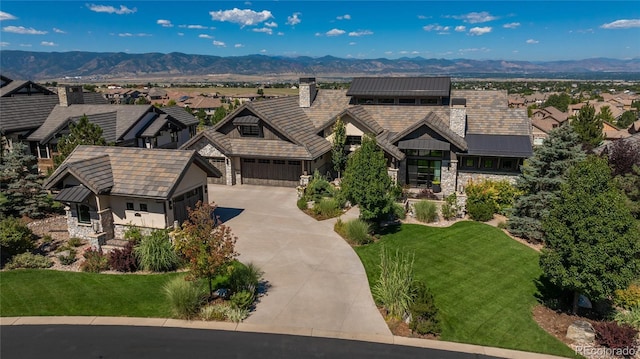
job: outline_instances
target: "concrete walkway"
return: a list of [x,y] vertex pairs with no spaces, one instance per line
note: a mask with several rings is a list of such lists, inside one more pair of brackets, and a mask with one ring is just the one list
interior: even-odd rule
[[[238,238],[236,249],[240,254],[239,258],[243,263],[253,262],[261,268],[269,285],[267,292],[257,305],[257,309],[243,323],[249,326],[253,324],[295,328],[307,330],[372,335],[381,335],[391,337],[391,333],[375,305],[371,295],[364,267],[351,247],[332,230],[336,219],[319,222],[300,211],[296,205],[297,196],[295,189],[244,185],[231,187],[210,185],[209,196],[218,205],[220,214]],[[350,218],[358,213],[347,213]]]

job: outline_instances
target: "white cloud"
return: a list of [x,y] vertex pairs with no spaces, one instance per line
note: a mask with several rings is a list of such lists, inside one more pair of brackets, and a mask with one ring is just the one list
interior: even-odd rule
[[351,20],[351,15],[347,14],[344,15],[338,16],[337,15],[337,19],[340,20]]
[[0,42],[0,47],[5,47],[10,45],[10,43],[8,42]]
[[456,26],[455,29],[456,32],[465,32],[466,30],[466,26],[465,26],[459,25],[461,26]]
[[604,24],[600,26],[601,28],[606,29],[620,29],[633,28],[640,27],[640,19],[620,19],[622,20],[617,20],[610,23]]
[[335,28],[331,30],[330,30],[327,32],[326,33],[327,36],[339,36],[345,34],[346,31],[339,29]]
[[278,24],[277,23],[272,21],[273,22],[268,22],[263,24],[267,27],[269,27],[273,28],[278,27]]
[[177,35],[180,36],[184,36],[184,33],[180,32],[178,32]]
[[351,32],[347,35],[349,36],[354,37],[366,36],[369,35],[373,35],[373,32],[369,30],[359,30],[361,31],[357,31]]
[[67,32],[65,31],[54,27],[53,30],[53,32],[61,34],[66,34]]
[[465,22],[473,24],[478,23],[482,23],[492,21],[498,19],[498,17],[492,16],[489,12],[483,11],[481,12],[472,12],[467,14],[452,16],[455,19],[462,20]]
[[384,51],[385,55],[391,55],[394,53],[391,51],[385,51],[385,53]]
[[18,46],[23,47],[32,47],[32,44],[21,44]]
[[[190,25],[186,25],[182,24],[184,25],[178,25],[179,28],[196,29],[202,30],[207,29],[209,29],[209,27],[201,25],[194,24]],[[211,29],[216,29],[212,27]]]
[[518,22],[514,22],[506,24],[505,25],[504,23],[503,28],[512,29],[519,27],[521,24]]
[[255,28],[251,31],[262,33],[265,33],[271,35],[273,34],[273,30],[270,28],[264,27],[262,28]]
[[221,47],[226,47],[226,44],[224,42],[215,40],[212,42],[214,46]]
[[276,34],[279,36],[284,36],[284,32],[281,32],[281,31]]
[[314,36],[319,37],[323,36],[323,34],[318,32],[317,31],[314,35]]
[[162,19],[158,19],[157,22],[157,24],[162,26],[163,27],[173,27],[173,25],[170,20]]
[[200,38],[208,39],[212,39],[214,38],[210,35],[206,34],[201,34],[197,36]]
[[51,47],[58,46],[57,44],[53,42],[43,41],[41,43],[42,46],[46,46]]
[[459,49],[458,52],[461,53],[478,52],[488,52],[490,51],[488,48],[484,47],[480,48],[471,48]]
[[87,8],[92,11],[100,13],[119,14],[117,15],[130,14],[134,13],[138,10],[135,8],[131,9],[121,4],[119,9],[112,6],[102,5],[90,4],[86,4]]
[[258,12],[248,9],[243,10],[236,8],[230,10],[212,11],[209,13],[214,21],[228,22],[240,24],[242,26],[249,26],[258,24],[267,20],[273,18],[272,12],[265,10]]
[[434,31],[443,32],[449,31],[450,27],[448,26],[442,26],[438,24],[431,24],[423,27],[423,30],[428,31]]
[[530,39],[526,40],[526,43],[529,44],[535,44],[539,43],[539,41],[534,39]]
[[474,27],[469,30],[469,34],[473,36],[480,36],[491,32],[492,31],[492,27]]
[[352,46],[356,45],[358,43],[354,42],[350,42],[349,45]]
[[287,21],[286,24],[289,25],[294,26],[300,23],[301,21],[302,20],[298,17],[302,14],[298,12],[293,14],[292,15],[287,17]]
[[18,18],[15,16],[6,12],[0,11],[0,21],[7,20],[14,20]]
[[143,33],[135,33],[137,34],[129,33],[119,33],[118,36],[121,37],[149,37],[153,36],[151,34]]
[[418,14],[418,19],[423,19],[421,20],[433,18],[431,16],[419,15]]
[[260,49],[260,53],[267,53],[267,50],[266,49],[262,49],[261,51]]
[[238,43],[233,46],[236,48],[242,48],[245,46],[242,44]]
[[37,29],[31,28],[26,28],[22,26],[7,26],[3,28],[4,33],[5,32],[15,33],[17,34],[38,35],[42,35],[47,34],[47,31],[35,30]]

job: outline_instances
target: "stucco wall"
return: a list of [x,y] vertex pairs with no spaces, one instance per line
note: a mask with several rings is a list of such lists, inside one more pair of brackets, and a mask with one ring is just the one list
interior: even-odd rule
[[[142,199],[130,197],[111,196],[111,208],[113,215],[113,221],[114,225],[133,225],[141,227],[146,227],[162,229],[167,227],[164,211],[164,202],[151,199]],[[130,202],[134,204],[134,210],[126,210],[126,202]],[[147,204],[147,212],[139,211],[141,203]]]
[[191,190],[197,187],[206,187],[207,183],[207,175],[204,171],[194,164],[192,164],[186,172],[179,184],[173,193],[174,197],[189,190]]

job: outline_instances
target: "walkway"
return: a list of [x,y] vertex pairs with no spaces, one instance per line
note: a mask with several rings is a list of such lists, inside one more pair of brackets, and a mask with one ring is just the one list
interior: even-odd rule
[[320,331],[391,336],[391,333],[375,305],[371,295],[365,271],[358,257],[349,245],[332,230],[335,220],[319,222],[300,211],[296,205],[297,196],[295,189],[244,185],[231,187],[211,185],[208,192],[220,209],[221,217],[232,217],[226,222],[238,238],[236,249],[240,254],[239,258],[243,263],[254,262],[265,272],[264,277],[270,285],[266,294],[258,304],[256,310],[243,323],[305,329],[311,329],[316,332]]

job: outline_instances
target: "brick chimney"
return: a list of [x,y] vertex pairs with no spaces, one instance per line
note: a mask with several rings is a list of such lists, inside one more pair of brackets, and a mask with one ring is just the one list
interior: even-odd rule
[[451,98],[450,119],[450,126],[451,130],[460,136],[464,138],[466,130],[466,99],[462,98]]
[[312,104],[317,94],[315,78],[300,78],[299,82],[299,106],[305,108],[311,107],[311,103]]
[[59,86],[57,90],[58,90],[59,103],[61,107],[62,106],[67,107],[74,104],[84,104],[83,92],[83,88],[79,84],[74,86]]

